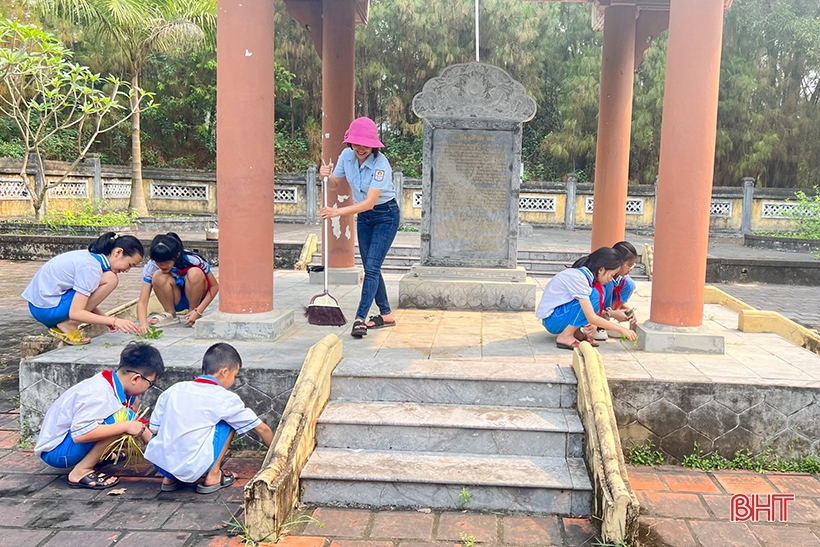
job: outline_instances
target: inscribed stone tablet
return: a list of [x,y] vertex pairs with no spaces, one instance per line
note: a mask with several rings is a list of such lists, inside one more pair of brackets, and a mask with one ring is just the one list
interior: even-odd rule
[[504,260],[509,256],[510,198],[513,164],[513,135],[510,131],[437,129],[433,134],[431,186],[431,258],[461,258],[469,260]]

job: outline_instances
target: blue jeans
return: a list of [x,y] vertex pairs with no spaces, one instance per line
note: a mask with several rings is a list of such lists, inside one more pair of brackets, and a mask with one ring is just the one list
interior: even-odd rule
[[376,304],[383,316],[391,313],[381,269],[387,253],[397,233],[400,220],[400,211],[395,199],[377,206],[370,210],[359,213],[357,220],[358,243],[365,274],[362,289],[360,302],[356,315],[356,319],[367,319],[367,315],[375,299]]

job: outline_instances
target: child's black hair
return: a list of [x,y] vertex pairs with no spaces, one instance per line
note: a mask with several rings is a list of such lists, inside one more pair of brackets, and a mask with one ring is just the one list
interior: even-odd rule
[[241,367],[243,363],[238,352],[232,345],[225,343],[216,343],[209,348],[203,357],[202,364],[202,373],[208,375],[213,375],[223,368],[227,367],[230,370]]
[[185,250],[181,239],[175,232],[170,232],[166,234],[159,234],[153,238],[150,250],[150,258],[156,262],[166,262],[170,260],[174,260],[174,267],[180,269],[194,266],[187,260],[187,255],[192,255],[196,256],[203,262],[207,262],[204,258],[192,252]]
[[131,342],[125,346],[121,353],[118,369],[126,369],[134,371],[145,377],[155,374],[157,378],[161,377],[165,371],[164,363],[160,352],[153,346],[149,344],[141,342]]
[[[379,154],[381,149],[379,148],[372,148],[372,152],[374,159],[378,157]],[[353,144],[349,143],[347,143],[347,147],[350,148],[354,147],[353,146]]]
[[601,267],[607,270],[615,270],[620,268],[624,261],[619,253],[613,249],[608,247],[601,247],[590,254],[577,260],[571,267],[576,268],[587,267],[596,278]]
[[123,248],[123,256],[131,257],[137,254],[144,257],[144,249],[142,243],[135,237],[131,235],[127,235],[119,236],[113,232],[107,232],[91,243],[88,247],[89,252],[108,256],[115,248]]
[[637,260],[638,254],[636,248],[630,243],[626,241],[622,241],[613,245],[613,249],[619,253],[624,263],[625,263],[631,260]]

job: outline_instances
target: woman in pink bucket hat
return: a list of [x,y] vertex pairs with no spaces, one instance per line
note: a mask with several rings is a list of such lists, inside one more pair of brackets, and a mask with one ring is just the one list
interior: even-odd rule
[[[381,271],[382,264],[398,230],[400,214],[392,181],[392,170],[388,161],[380,151],[385,146],[379,139],[376,123],[365,116],[354,120],[345,133],[343,142],[349,146],[340,154],[334,170],[333,165],[323,165],[320,169],[320,176],[329,178],[330,183],[338,184],[345,178],[352,189],[353,205],[342,207],[322,207],[321,214],[323,219],[347,215],[357,214],[357,228],[359,248],[365,273],[360,302],[350,335],[359,338],[366,335],[368,330],[394,326],[395,322],[388,299]],[[374,301],[379,309],[379,314],[366,318]]]

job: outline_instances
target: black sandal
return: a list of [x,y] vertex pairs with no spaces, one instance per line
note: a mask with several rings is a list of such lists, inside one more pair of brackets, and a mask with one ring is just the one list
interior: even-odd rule
[[392,327],[396,325],[396,321],[385,321],[381,315],[375,315],[370,317],[368,323],[373,323],[367,326],[368,329],[378,329],[388,327]]
[[358,338],[360,338],[366,335],[368,330],[367,326],[365,322],[361,320],[355,320],[352,327],[351,336]]

